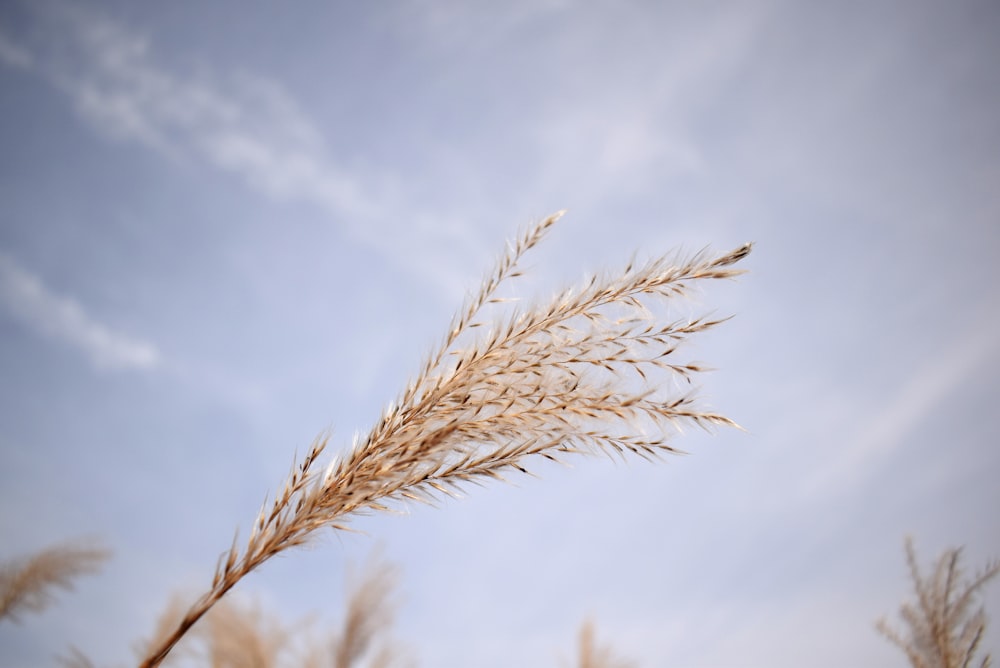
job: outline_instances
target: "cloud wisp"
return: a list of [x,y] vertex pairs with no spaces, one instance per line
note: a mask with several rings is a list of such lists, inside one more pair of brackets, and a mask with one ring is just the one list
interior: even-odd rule
[[8,66],[19,69],[27,69],[33,66],[33,59],[30,53],[20,46],[0,29],[0,62]]
[[172,159],[193,159],[241,177],[249,185],[274,198],[311,201],[338,217],[348,220],[371,215],[375,210],[374,199],[366,195],[357,180],[334,162],[325,151],[320,130],[298,109],[293,99],[279,86],[264,78],[244,73],[218,81],[206,76],[182,76],[157,62],[146,38],[113,21],[87,11],[64,7],[37,13],[36,18],[45,22],[47,36],[62,43],[57,51],[50,43],[19,44],[9,39],[0,39],[0,55],[8,65],[23,67],[30,63],[70,99],[78,112],[98,130],[118,140],[136,143]]
[[[12,32],[0,33],[0,64],[33,73],[62,93],[83,120],[106,138],[149,150],[179,166],[195,164],[235,177],[253,191],[275,201],[311,204],[327,216],[346,236],[412,272],[443,295],[452,295],[462,275],[442,268],[440,248],[477,245],[465,231],[456,236],[440,211],[423,212],[405,197],[406,186],[390,170],[361,175],[329,152],[323,129],[282,85],[264,76],[245,71],[225,72],[204,64],[191,73],[171,65],[154,50],[152,40],[130,27],[86,8],[44,4],[30,13],[38,29],[15,39]],[[422,221],[431,221],[429,228],[420,226]]]
[[931,359],[913,373],[891,400],[861,425],[854,438],[848,440],[837,460],[809,479],[803,488],[830,494],[835,490],[844,488],[844,482],[868,476],[890,456],[905,444],[908,437],[928,415],[934,414],[935,408],[968,383],[971,377],[1000,350],[1000,321],[985,319],[943,349],[944,353]]
[[54,293],[37,277],[24,269],[8,256],[0,254],[0,304],[6,311],[23,324],[41,335],[74,348],[83,353],[96,368],[103,370],[152,370],[161,364],[160,351],[151,343],[122,334],[95,319],[74,299]]

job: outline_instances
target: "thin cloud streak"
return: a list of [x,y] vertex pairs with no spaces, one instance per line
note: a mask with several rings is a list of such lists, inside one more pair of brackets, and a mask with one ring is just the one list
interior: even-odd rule
[[[71,48],[72,58],[45,58],[43,70],[56,87],[68,95],[79,113],[99,130],[119,140],[136,143],[175,160],[194,159],[239,176],[255,188],[276,199],[299,199],[313,202],[346,221],[375,214],[377,208],[358,183],[325,154],[321,133],[280,87],[266,79],[247,74],[229,77],[223,84],[204,78],[183,78],[156,63],[147,39],[106,18],[78,9],[63,8],[43,17],[55,23]],[[34,58],[23,46],[10,52]]]
[[[612,82],[613,90],[596,100],[587,80],[570,81],[534,129],[534,139],[546,149],[542,152],[542,191],[557,188],[568,173],[579,179],[580,164],[587,165],[587,198],[596,201],[624,192],[646,192],[673,178],[709,175],[715,168],[703,140],[696,131],[698,115],[708,100],[714,100],[760,42],[762,24],[767,19],[767,6],[737,6],[707,17],[688,17],[682,30],[664,46],[660,36],[633,26],[628,36],[635,44],[627,51],[611,53],[598,67],[622,72]],[[578,26],[579,30],[561,42],[562,57],[567,61],[567,69],[590,52],[593,44],[607,42],[608,27],[604,21],[591,19]],[[676,58],[662,58],[663,52],[678,54]]]
[[31,54],[19,45],[8,36],[4,32],[0,31],[0,61],[9,66],[21,69],[28,69],[32,67],[33,61]]
[[[151,41],[122,24],[84,8],[60,6],[34,10],[35,20],[46,24],[45,34],[56,35],[61,47],[54,51],[51,44],[12,43],[11,54],[22,54],[38,73],[67,96],[77,113],[105,137],[143,147],[176,164],[199,163],[235,176],[253,190],[277,201],[306,202],[326,213],[349,236],[411,271],[449,297],[463,275],[443,268],[438,255],[442,246],[476,246],[467,239],[450,237],[439,212],[422,216],[411,204],[404,202],[390,172],[379,176],[386,181],[372,184],[337,162],[326,150],[323,132],[283,87],[263,76],[245,72],[226,75],[211,72],[190,77],[158,63]],[[433,229],[420,231],[396,223],[421,218],[434,221]]]
[[96,320],[74,299],[52,293],[40,279],[22,268],[8,256],[0,254],[0,304],[15,318],[34,331],[50,339],[64,343],[83,352],[97,369],[121,370],[125,369],[152,370],[161,364],[161,356],[156,346],[148,342],[133,338],[118,332]]
[[844,481],[869,475],[895,451],[904,445],[907,438],[926,416],[934,414],[936,407],[964,385],[988,361],[1000,350],[1000,321],[980,322],[950,345],[942,347],[944,354],[934,356],[911,376],[896,395],[859,429],[857,435],[846,442],[839,458],[820,473],[806,482],[803,488],[824,494],[844,489]]

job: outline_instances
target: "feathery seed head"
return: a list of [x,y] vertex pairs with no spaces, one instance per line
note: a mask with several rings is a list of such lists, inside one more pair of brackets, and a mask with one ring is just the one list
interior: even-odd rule
[[247,546],[241,553],[236,545],[220,560],[211,591],[192,608],[174,634],[142,665],[155,667],[187,629],[245,575],[279,552],[304,543],[320,528],[344,529],[352,515],[388,510],[390,500],[434,501],[437,495],[454,496],[463,485],[503,478],[510,470],[528,474],[527,464],[538,457],[558,462],[566,454],[601,453],[611,456],[635,455],[647,459],[678,452],[668,441],[685,423],[705,428],[736,425],[728,418],[699,408],[689,391],[678,396],[670,390],[679,380],[686,384],[705,367],[676,359],[677,348],[690,336],[723,322],[701,318],[661,323],[652,304],[682,296],[699,280],[737,277],[743,271],[731,267],[751,251],[750,243],[715,258],[703,251],[687,259],[667,255],[641,264],[633,260],[620,273],[592,276],[580,289],[563,291],[546,304],[518,307],[486,329],[477,318],[485,305],[505,302],[495,294],[503,283],[519,275],[518,263],[564,213],[560,211],[522,232],[454,318],[442,344],[427,357],[418,374],[363,438],[356,435],[351,449],[331,461],[322,474],[311,469],[328,439],[318,439],[266,513],[263,509]]

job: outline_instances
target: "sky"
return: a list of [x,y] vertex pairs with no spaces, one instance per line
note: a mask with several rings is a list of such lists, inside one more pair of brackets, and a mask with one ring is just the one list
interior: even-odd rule
[[[74,645],[101,666],[125,666],[175,593],[192,599],[208,586],[216,561],[317,434],[330,429],[336,451],[370,427],[445,333],[449,320],[519,229],[560,209],[569,211],[526,262],[516,290],[527,304],[638,257],[756,243],[739,280],[710,285],[672,309],[736,317],[692,342],[688,354],[715,369],[699,381],[705,402],[746,428],[682,433],[674,443],[690,454],[656,463],[589,458],[532,467],[537,476],[470,488],[462,498],[355,520],[356,533],[324,533],[311,548],[284,554],[239,584],[239,594],[286,619],[335,626],[349,573],[379,553],[400,568],[394,636],[418,666],[570,666],[577,632],[586,618],[617,653],[647,667],[906,666],[905,656],[877,635],[872,625],[910,595],[902,541],[910,534],[925,565],[949,546],[961,546],[970,571],[1000,555],[1000,427],[995,417],[1000,385],[1000,9],[994,1],[739,2],[399,1],[367,3],[5,1],[0,12],[0,560],[75,538],[102,539],[115,556],[44,613],[0,625],[0,664],[47,667]],[[983,647],[1000,652],[1000,622],[993,622]],[[988,611],[1000,616],[1000,585],[982,598]]]

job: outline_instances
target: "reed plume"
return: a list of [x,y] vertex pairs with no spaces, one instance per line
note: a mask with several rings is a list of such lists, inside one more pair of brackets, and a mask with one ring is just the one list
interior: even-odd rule
[[[385,511],[391,501],[433,501],[436,495],[454,495],[463,484],[501,478],[512,471],[527,472],[527,460],[542,457],[553,461],[575,453],[634,454],[648,459],[676,449],[667,441],[682,423],[736,426],[729,418],[699,408],[691,392],[670,392],[674,384],[688,385],[701,366],[676,360],[676,350],[688,337],[723,322],[708,318],[662,322],[650,310],[656,300],[682,296],[698,281],[733,277],[743,272],[732,266],[751,252],[749,244],[714,258],[702,253],[686,259],[668,255],[643,263],[631,262],[620,273],[592,277],[583,287],[558,294],[549,304],[516,310],[489,326],[481,317],[485,306],[504,301],[495,295],[499,286],[519,275],[518,263],[562,215],[561,211],[529,228],[508,248],[480,288],[457,314],[440,346],[428,357],[416,377],[363,438],[321,470],[318,463],[330,436],[319,437],[291,473],[281,492],[262,509],[245,546],[234,545],[220,559],[209,591],[194,603],[173,632],[144,660],[143,667],[157,666],[176,642],[243,577],[282,551],[305,544],[320,528],[346,529],[350,518],[364,512]],[[487,332],[478,339],[471,335],[475,330]]]
[[634,668],[635,664],[629,661],[616,657],[611,647],[606,645],[598,645],[595,636],[594,624],[588,619],[581,627],[578,642],[578,668]]
[[[397,663],[399,656],[387,636],[393,624],[394,608],[391,598],[396,584],[396,570],[376,557],[369,560],[362,576],[356,581],[352,579],[341,629],[333,635],[327,643],[313,646],[301,664],[305,668],[356,668],[365,665],[375,668],[386,668]],[[367,664],[362,664],[364,657],[371,657]]]
[[[1000,561],[990,562],[971,579],[965,579],[960,563],[961,549],[948,549],[938,559],[931,574],[927,577],[922,574],[918,564],[912,539],[908,537],[905,544],[907,562],[917,601],[903,603],[899,612],[906,628],[906,635],[893,629],[884,618],[875,623],[877,630],[890,641],[905,652],[913,668],[967,668],[972,666],[986,627],[986,615],[983,607],[973,611],[976,596],[988,581],[1000,573]],[[978,665],[982,668],[987,668],[992,661],[988,653]]]
[[0,564],[0,620],[7,619],[17,622],[22,614],[29,612],[41,612],[54,601],[54,589],[72,589],[74,580],[80,576],[97,572],[104,561],[110,558],[110,551],[96,545],[80,542],[57,545],[34,554]]
[[[231,596],[219,601],[162,664],[173,665],[183,656],[191,663],[219,668],[282,668],[286,666],[300,668],[387,668],[404,664],[405,658],[391,639],[394,612],[393,597],[396,581],[396,569],[375,554],[368,558],[361,576],[349,580],[348,596],[340,625],[315,637],[307,620],[287,622],[263,610],[259,604]],[[162,641],[173,631],[185,609],[176,607],[181,598],[175,596],[161,615],[153,640],[142,643],[139,656],[145,656],[149,648]],[[92,662],[78,649],[72,647],[69,655],[60,658],[64,668],[93,668]]]
[[215,668],[278,668],[280,658],[290,648],[290,633],[279,620],[264,613],[257,605],[246,603],[237,603],[228,598],[213,608],[195,634],[201,641],[203,664]]

